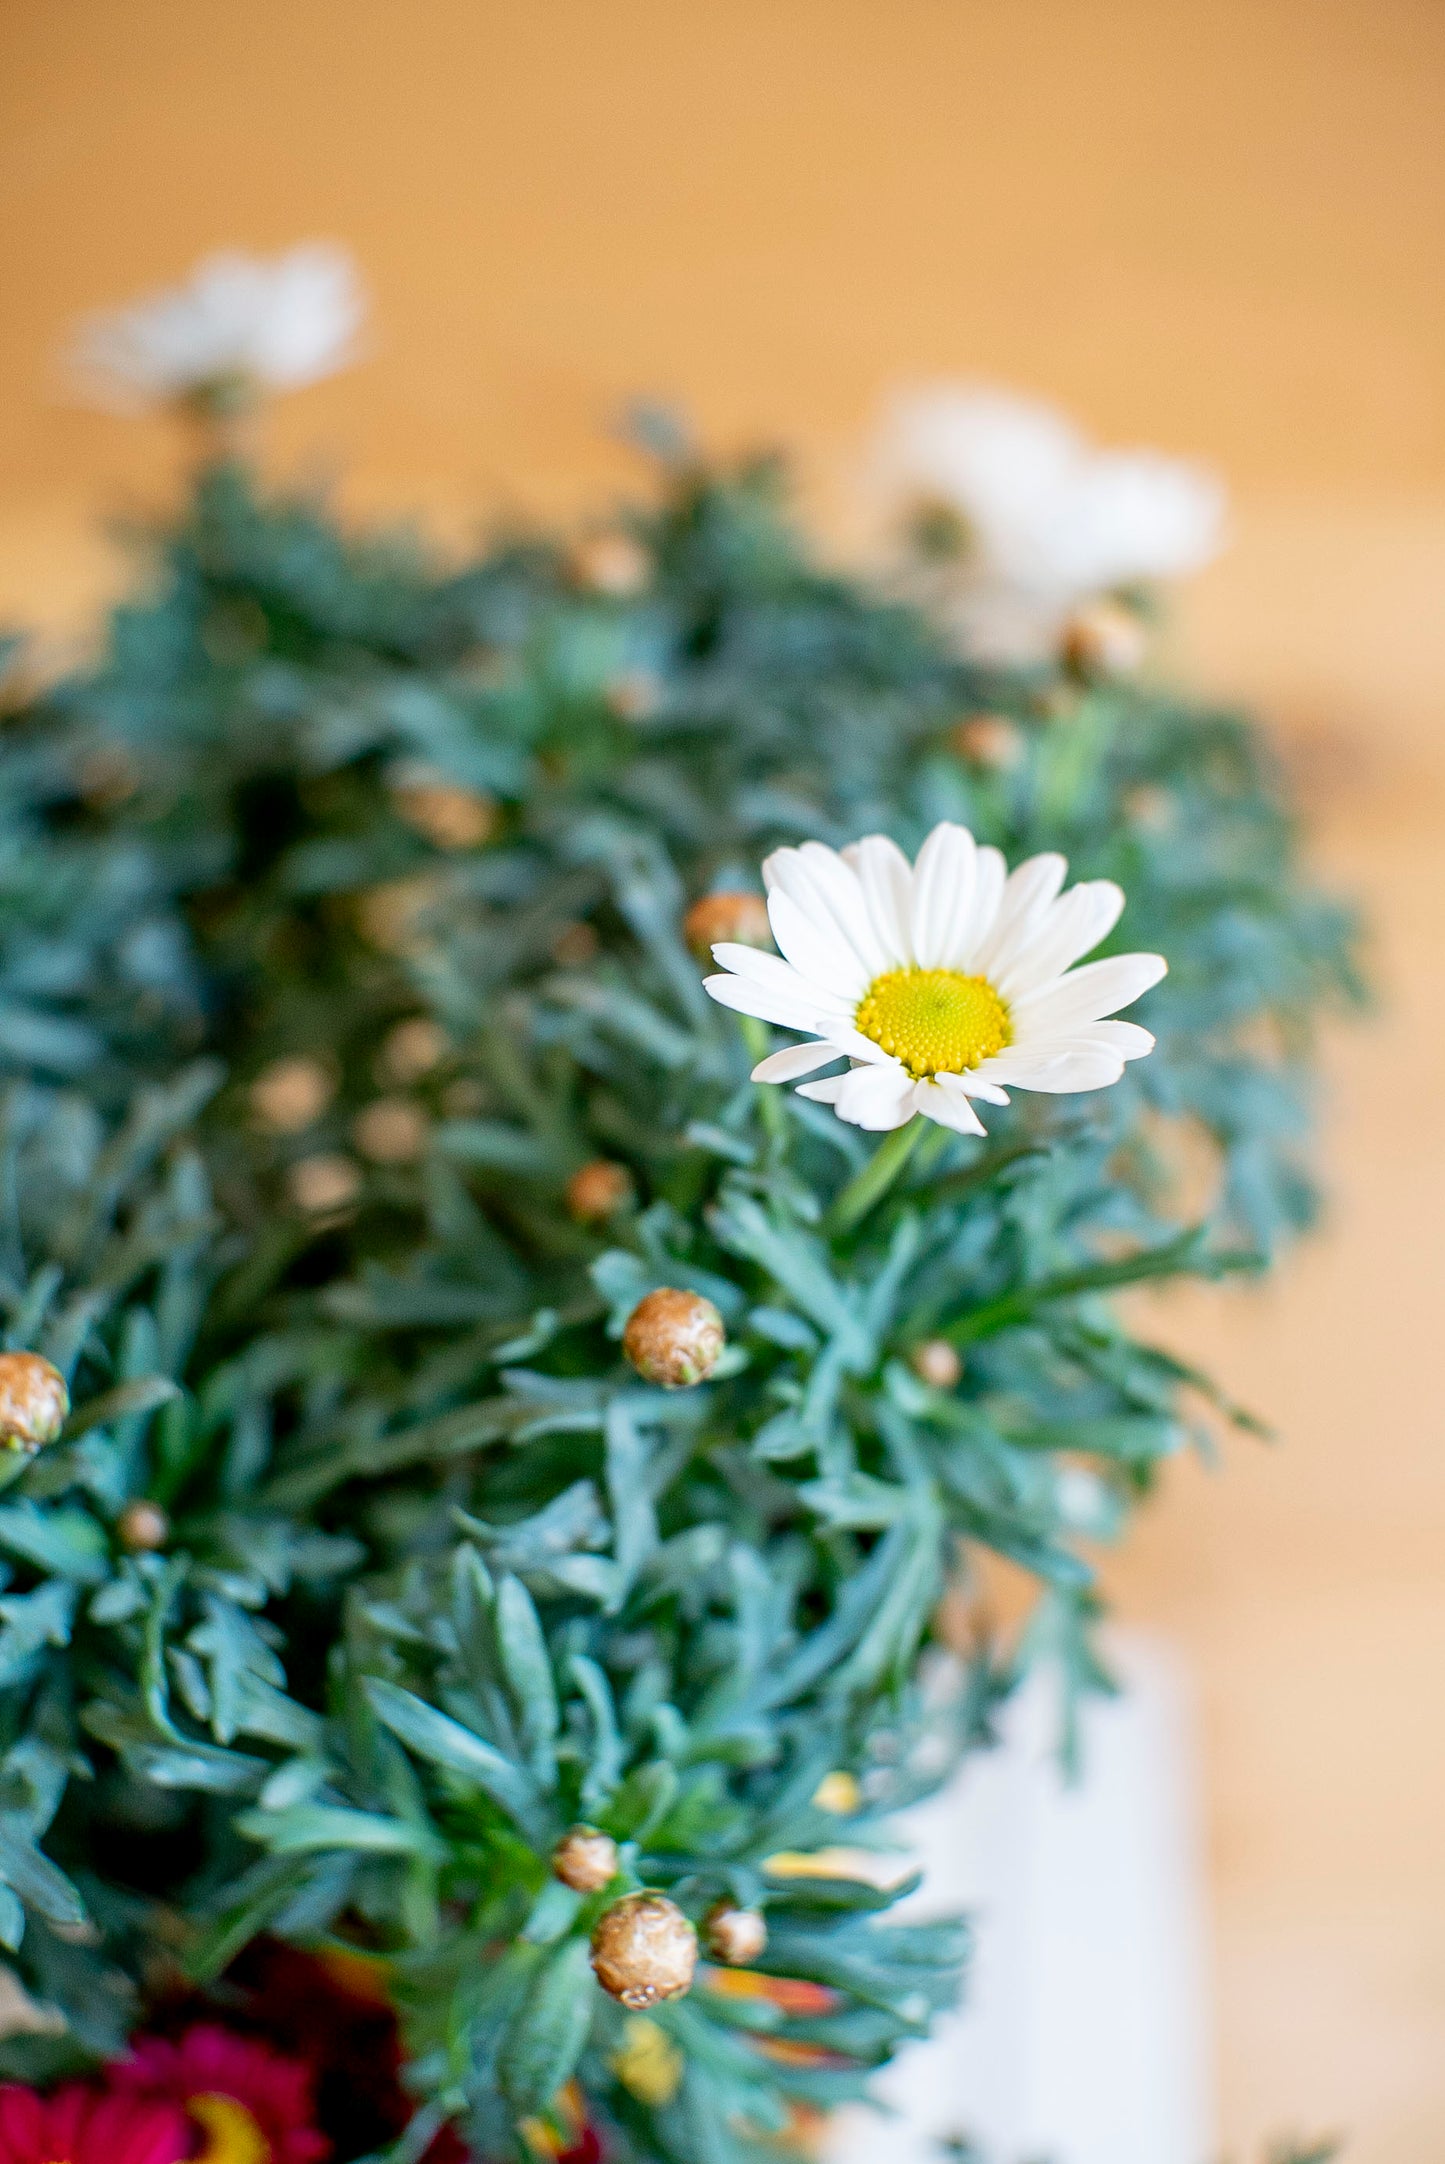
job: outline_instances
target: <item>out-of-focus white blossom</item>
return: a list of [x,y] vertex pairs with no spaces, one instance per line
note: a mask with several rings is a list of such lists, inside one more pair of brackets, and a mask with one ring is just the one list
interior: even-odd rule
[[204,258],[186,283],[82,321],[71,356],[73,377],[89,398],[113,408],[132,411],[171,400],[241,400],[260,391],[299,388],[339,371],[352,359],[367,307],[353,263],[346,251],[326,243],[303,244],[270,261],[231,251]]
[[988,388],[941,384],[896,396],[884,414],[873,461],[873,489],[890,527],[935,565],[967,635],[979,649],[999,658],[1025,658],[1049,648],[1071,608],[1100,593],[1177,578],[1201,568],[1220,548],[1226,499],[1221,484],[1207,470],[1151,452],[1096,450],[1065,417],[1046,405]]

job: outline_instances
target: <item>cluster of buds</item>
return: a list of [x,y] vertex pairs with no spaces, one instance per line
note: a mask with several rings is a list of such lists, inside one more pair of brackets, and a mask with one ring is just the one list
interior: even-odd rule
[[722,1318],[712,1300],[692,1292],[664,1286],[646,1295],[629,1315],[623,1334],[623,1351],[632,1366],[645,1381],[669,1389],[692,1387],[708,1379],[716,1368],[726,1342]]

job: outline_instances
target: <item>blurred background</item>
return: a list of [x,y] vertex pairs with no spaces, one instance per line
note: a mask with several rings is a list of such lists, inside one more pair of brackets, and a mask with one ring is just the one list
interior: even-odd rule
[[124,575],[101,516],[161,498],[180,451],[164,421],[119,422],[68,406],[56,356],[76,313],[174,279],[216,244],[270,251],[317,236],[352,248],[375,301],[369,365],[281,404],[268,453],[280,471],[335,471],[358,512],[407,510],[456,535],[497,504],[566,512],[634,478],[605,423],[639,390],[682,403],[714,446],[774,440],[795,451],[815,515],[841,533],[852,470],[880,393],[902,379],[974,375],[1056,399],[1103,440],[1155,445],[1217,466],[1236,504],[1229,553],[1182,597],[1176,657],[1207,683],[1266,708],[1299,783],[1320,868],[1363,899],[1374,929],[1381,1012],[1331,1048],[1330,1223],[1266,1291],[1174,1298],[1153,1323],[1278,1424],[1280,1446],[1234,1445],[1226,1475],[1183,1465],[1111,1578],[1124,1618],[1170,1645],[1198,1710],[1217,2122],[1231,2151],[1303,2121],[1348,2130],[1353,2164],[1416,2164],[1445,2150],[1445,1404],[1437,1347],[1445,1271],[1445,1018],[1438,940],[1445,841],[1445,18],[1436,0],[765,0],[254,0],[234,10],[166,0],[11,0],[0,18],[0,468],[0,615],[70,639]]

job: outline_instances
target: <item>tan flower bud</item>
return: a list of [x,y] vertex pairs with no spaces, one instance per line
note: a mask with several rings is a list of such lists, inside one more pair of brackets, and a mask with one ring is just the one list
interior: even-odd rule
[[766,1948],[768,1936],[766,1920],[760,1911],[738,1907],[723,1899],[709,1910],[704,1920],[704,1940],[711,1958],[731,1966],[748,1966],[760,1958]]
[[441,888],[436,879],[424,875],[380,884],[356,897],[356,921],[363,938],[383,952],[399,956],[414,953],[423,945],[423,919],[440,900]]
[[917,1343],[909,1353],[909,1363],[918,1378],[936,1389],[947,1390],[956,1387],[963,1374],[963,1361],[955,1347],[945,1339],[935,1338]]
[[300,1056],[278,1059],[265,1068],[252,1082],[249,1093],[252,1110],[259,1122],[277,1133],[297,1133],[325,1114],[335,1094],[336,1076],[318,1059]]
[[319,1154],[299,1160],[291,1167],[288,1182],[293,1201],[305,1212],[319,1216],[329,1215],[345,1209],[357,1199],[362,1183],[360,1170],[351,1159],[341,1155]]
[[448,852],[479,848],[494,836],[499,822],[499,807],[493,797],[441,779],[406,779],[393,788],[393,799],[399,816],[433,845]]
[[569,549],[566,566],[569,579],[579,589],[617,599],[631,598],[645,589],[651,576],[652,561],[648,551],[629,534],[613,531],[582,537]]
[[169,1540],[171,1527],[168,1514],[157,1502],[139,1497],[126,1505],[117,1522],[117,1530],[123,1546],[133,1552],[149,1552],[163,1549]]
[[1005,714],[979,713],[967,717],[955,725],[950,738],[953,749],[969,763],[993,772],[1006,772],[1018,766],[1025,755],[1025,742],[1017,723]]
[[591,1963],[601,1987],[631,2010],[639,2011],[686,1992],[692,1983],[698,1951],[696,1931],[675,1903],[661,1893],[641,1892],[624,1896],[605,1911],[591,1934]]
[[378,1063],[379,1068],[389,1081],[404,1084],[411,1083],[433,1070],[446,1057],[449,1041],[440,1026],[427,1017],[415,1016],[399,1022],[386,1036]]
[[553,959],[562,967],[573,968],[583,967],[596,956],[600,944],[597,933],[592,926],[584,921],[576,920],[561,926],[550,943],[550,951]]
[[1169,789],[1159,784],[1141,783],[1128,790],[1123,799],[1123,807],[1131,823],[1142,831],[1153,834],[1164,834],[1173,825],[1177,808],[1175,799]]
[[691,905],[683,920],[683,936],[690,950],[700,963],[710,964],[714,943],[731,942],[762,949],[771,949],[774,943],[765,900],[760,896],[746,892],[725,892],[706,895]]
[[99,745],[86,752],[81,758],[77,771],[77,784],[85,802],[98,810],[109,809],[127,800],[140,787],[140,777],[134,762],[121,747],[110,745]]
[[1087,604],[1074,612],[1064,626],[1060,647],[1064,664],[1084,681],[1117,680],[1135,675],[1146,657],[1148,642],[1147,625],[1136,611],[1119,602],[1103,599]]
[[426,1118],[418,1106],[404,1098],[382,1098],[373,1101],[359,1112],[353,1124],[353,1132],[357,1146],[368,1159],[378,1164],[398,1164],[416,1161],[425,1151],[428,1130]]
[[580,1224],[600,1223],[616,1215],[630,1204],[634,1192],[631,1174],[624,1165],[605,1159],[596,1159],[582,1166],[569,1179],[565,1192],[566,1206],[570,1215]]
[[696,1293],[665,1287],[651,1292],[640,1301],[629,1316],[623,1335],[623,1352],[636,1371],[647,1381],[669,1389],[693,1386],[706,1380],[715,1368],[725,1345],[725,1332],[720,1313],[711,1301]]
[[587,1894],[599,1891],[611,1882],[619,1868],[618,1846],[611,1836],[584,1824],[572,1828],[555,1847],[551,1859],[553,1873],[561,1882],[576,1891]]
[[609,682],[604,693],[605,704],[616,718],[625,722],[636,723],[650,719],[661,707],[662,693],[658,679],[649,671],[637,669],[621,673]]
[[0,1449],[19,1455],[31,1455],[58,1438],[70,1411],[69,1393],[64,1377],[50,1361],[32,1351],[0,1352]]

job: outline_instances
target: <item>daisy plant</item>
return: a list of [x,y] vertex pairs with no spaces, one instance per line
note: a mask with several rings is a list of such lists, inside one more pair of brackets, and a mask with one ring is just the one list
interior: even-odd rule
[[[412,544],[354,539],[322,505],[272,502],[239,466],[212,469],[167,538],[163,573],[71,680],[14,706],[0,747],[0,1352],[8,1485],[0,1502],[0,1937],[12,1966],[0,2164],[335,2158],[738,2164],[794,2157],[954,1995],[966,1927],[892,1912],[907,1879],[864,1867],[903,1807],[936,1788],[1030,1661],[1063,1679],[1063,1748],[1079,1701],[1105,1684],[1095,1634],[1098,1544],[1119,1535],[1168,1459],[1234,1410],[1209,1381],[1124,1322],[1113,1288],[1255,1265],[1308,1214],[1308,1032],[1317,1006],[1350,980],[1347,920],[1300,879],[1287,810],[1249,724],[1134,688],[1004,676],[941,640],[927,621],[815,566],[781,515],[770,469],[714,477],[676,444],[661,505],[628,521],[624,570],[595,549],[509,536],[444,572]],[[315,1954],[373,2000],[385,2098],[223,2032],[275,1991],[245,1981]],[[208,396],[217,370],[277,349],[232,343],[231,278],[131,371],[159,394]],[[1035,1589],[1028,1627],[990,1621],[987,1558],[1004,1557]],[[282,341],[292,374],[326,361],[336,310],[307,311]],[[1172,1175],[1178,1129],[1213,1149],[1214,1183],[1187,1210]],[[1098,954],[1128,899],[1137,944],[1169,955],[1147,1029],[1119,1017],[1159,982],[1156,952]],[[43,2093],[104,2060],[110,2087]]]

